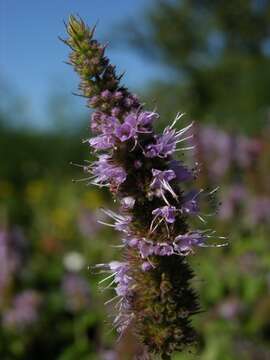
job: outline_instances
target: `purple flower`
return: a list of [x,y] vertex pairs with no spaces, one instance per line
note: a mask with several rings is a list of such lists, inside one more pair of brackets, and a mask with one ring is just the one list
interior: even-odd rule
[[183,255],[186,255],[192,252],[194,246],[200,246],[204,245],[205,240],[205,236],[200,232],[193,231],[195,232],[191,232],[181,235],[177,236],[174,241],[174,250],[179,253]]
[[114,227],[115,227],[116,230],[128,233],[129,231],[129,225],[131,221],[132,218],[129,216],[122,217],[118,219],[117,220]]
[[119,117],[121,113],[121,108],[117,107],[113,107],[115,108],[112,108],[111,113],[111,115],[115,117]]
[[161,217],[165,219],[167,223],[173,223],[175,220],[176,208],[173,206],[164,206],[160,208],[158,208],[152,211],[152,214],[155,215],[155,219],[157,217]]
[[41,300],[40,296],[36,291],[32,290],[25,290],[14,298],[11,308],[4,313],[3,318],[3,326],[11,328],[16,328],[20,330],[31,325],[38,320],[39,315],[38,314],[38,309],[40,305]]
[[235,141],[236,145],[236,149],[234,153],[236,161],[241,168],[246,168],[250,166],[251,166],[254,161],[258,156],[261,150],[261,145],[259,141],[255,139],[250,139],[244,136],[238,136]]
[[133,105],[133,99],[130,97],[126,97],[123,99],[123,103],[126,108],[131,108]]
[[251,198],[248,204],[247,211],[247,216],[249,225],[256,226],[254,225],[263,224],[269,224],[270,216],[270,198],[266,196],[259,196],[261,197],[257,197]]
[[92,182],[93,184],[103,186],[113,185],[118,186],[122,184],[126,179],[127,175],[124,169],[112,163],[111,159],[109,155],[101,155],[98,160],[93,165],[92,172],[95,178]]
[[137,119],[139,125],[144,128],[150,125],[152,125],[153,121],[154,121],[159,118],[159,115],[156,113],[154,112],[144,111],[140,113],[139,113],[138,117],[138,121]]
[[115,223],[113,224],[106,223],[102,221],[98,221],[102,224],[110,226],[115,228],[116,230],[129,234],[129,225],[132,219],[132,217],[127,215],[121,215],[114,212],[110,210],[103,210],[104,213],[114,220],[115,220]]
[[97,133],[101,132],[101,118],[104,116],[102,112],[96,111],[97,112],[93,112],[91,116],[91,129],[93,133]]
[[132,209],[134,207],[135,203],[135,199],[133,197],[129,196],[128,197],[124,197],[121,201],[122,208],[126,210]]
[[160,189],[165,188],[166,190],[166,184],[175,178],[176,178],[176,176],[173,170],[167,170],[163,171],[156,169],[152,169],[153,179],[150,186],[151,186],[152,189]]
[[91,146],[98,150],[103,150],[107,149],[111,147],[115,144],[116,139],[119,139],[122,143],[132,138],[135,138],[137,132],[146,132],[145,126],[149,125],[157,115],[154,113],[147,112],[143,112],[138,115],[134,113],[127,115],[122,125],[116,117],[112,116],[98,116],[92,121],[95,121],[92,127],[94,128],[95,132],[99,131],[101,135],[95,138],[89,140]]
[[145,156],[150,158],[157,157],[157,156],[166,158],[167,156],[172,154],[176,149],[176,141],[174,138],[173,131],[166,133],[158,137],[156,137],[156,142],[155,144],[151,144],[146,147]]
[[130,238],[126,240],[126,243],[130,246],[138,249],[142,258],[143,259],[148,258],[148,257],[153,255],[162,256],[169,256],[173,254],[174,253],[174,249],[172,245],[165,242],[163,243],[154,243],[151,241],[144,238],[139,240],[140,239],[134,238]]
[[102,359],[105,360],[116,360],[118,359],[118,355],[116,351],[110,350],[103,350],[101,353]]
[[170,256],[174,253],[174,249],[173,246],[167,243],[160,243],[155,246],[155,255],[164,256]]
[[147,261],[144,261],[141,266],[142,270],[142,271],[146,272],[144,271],[148,271],[152,269],[153,268],[151,264]]
[[91,128],[94,133],[98,133],[102,135],[112,135],[114,132],[116,128],[120,124],[118,119],[117,118],[113,116],[109,116],[101,112],[95,112],[92,114],[91,123]]
[[169,164],[171,170],[172,169],[173,170],[176,176],[176,179],[181,182],[188,181],[194,179],[194,176],[192,171],[185,166],[179,161],[175,160],[171,160]]
[[205,127],[200,129],[199,137],[199,141],[201,142],[203,152],[203,156],[205,157],[210,173],[215,177],[219,178],[223,176],[229,168],[231,163],[233,153],[232,152],[232,138],[227,134],[225,132],[212,127]]
[[137,109],[139,105],[139,102],[137,96],[134,94],[129,94],[129,95],[124,97],[122,103],[129,111],[133,111]]
[[192,190],[186,194],[183,198],[183,204],[181,208],[186,214],[191,215],[197,215],[199,212],[198,195],[199,197],[200,192],[196,190]]
[[192,136],[193,135],[186,137],[181,137],[191,128],[192,124],[178,131],[172,128],[173,125],[169,127],[166,127],[162,135],[156,136],[156,142],[153,144],[148,145],[145,152],[145,156],[150,158],[157,157],[165,158],[170,155],[174,153],[176,150],[178,142],[179,143],[187,140],[191,138]]
[[118,125],[115,129],[115,134],[118,139],[122,142],[123,142],[136,137],[137,132],[149,132],[145,127],[149,126],[152,122],[157,116],[157,114],[149,112],[142,112],[138,114],[132,113],[126,116],[123,123]]
[[200,139],[206,151],[210,152],[209,153],[213,152],[213,155],[217,154],[221,155],[223,152],[224,156],[228,152],[230,152],[231,144],[232,139],[230,137],[227,133],[214,127],[205,127],[200,129]]
[[150,185],[150,189],[156,190],[156,194],[157,196],[161,196],[163,198],[167,205],[170,205],[166,198],[164,194],[164,191],[168,191],[175,198],[177,198],[177,196],[172,188],[169,183],[169,182],[175,178],[176,178],[176,176],[173,170],[166,170],[162,171],[157,169],[152,169],[153,179]]
[[115,272],[120,276],[121,274],[125,274],[128,269],[128,267],[127,263],[123,262],[115,261],[113,261],[109,263],[108,266],[111,271]]
[[62,285],[62,289],[64,293],[64,297],[66,302],[66,308],[72,312],[76,312],[80,311],[89,307],[90,303],[90,291],[88,282],[84,278],[79,275],[71,273],[66,275],[63,280]]
[[138,248],[140,252],[141,257],[143,258],[147,258],[149,256],[153,255],[155,248],[153,245],[153,243],[145,240],[141,240],[138,245]]
[[238,298],[232,297],[227,299],[226,299],[218,305],[217,310],[219,315],[223,318],[227,320],[232,320],[236,318],[241,313],[243,309],[243,305]]
[[102,134],[107,135],[113,135],[115,131],[115,130],[119,125],[120,124],[118,119],[116,117],[110,116],[104,116],[102,119],[101,128],[100,126]]
[[127,263],[125,262],[113,261],[108,264],[110,270],[113,272],[114,276],[114,280],[117,285],[115,290],[118,296],[124,297],[128,295],[130,284],[131,278],[128,274],[128,272],[129,268]]
[[145,156],[149,158],[153,158],[159,156],[162,149],[162,145],[157,143],[158,144],[153,144],[147,145],[145,153]]
[[117,127],[115,130],[115,134],[118,139],[122,142],[126,141],[132,138],[136,135],[136,124],[135,124],[131,121],[133,118],[133,116],[129,116],[129,118],[126,118],[125,122]]
[[137,248],[140,240],[138,238],[131,236],[126,237],[128,238],[123,239],[123,243],[126,244],[131,247]]
[[113,136],[109,135],[101,135],[90,139],[89,142],[90,146],[94,148],[96,150],[105,150],[110,148],[114,146],[115,142],[115,138]]
[[78,226],[80,233],[85,237],[93,236],[99,231],[101,226],[97,221],[98,217],[96,212],[93,212],[89,210],[83,209],[85,210],[80,211],[77,218]]
[[101,98],[105,100],[110,100],[112,96],[112,93],[108,90],[107,89],[101,92]]
[[124,95],[122,91],[118,91],[114,92],[113,96],[114,100],[118,101],[123,99]]
[[233,184],[228,190],[222,197],[221,202],[220,210],[218,214],[219,218],[224,221],[225,219],[225,221],[230,219],[238,213],[241,208],[242,204],[243,206],[243,202],[247,197],[247,192],[245,188],[240,184]]
[[89,106],[95,107],[99,104],[100,100],[100,97],[98,96],[92,96],[94,97],[90,98],[89,104],[91,105]]

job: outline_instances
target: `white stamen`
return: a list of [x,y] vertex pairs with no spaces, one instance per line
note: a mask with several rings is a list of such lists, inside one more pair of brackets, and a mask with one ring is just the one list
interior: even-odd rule
[[202,216],[198,215],[197,215],[200,220],[204,223],[206,223],[206,221],[205,218],[204,220]]
[[104,303],[104,305],[107,305],[115,300],[120,297],[120,295],[116,295],[116,296],[109,300]]
[[106,222],[99,220],[97,220],[97,223],[107,226],[111,227],[115,227],[115,224],[106,223]]
[[111,286],[115,283],[115,279],[112,281],[106,286],[100,289],[103,291],[104,291],[111,288],[112,289],[113,289],[115,288]]
[[[160,219],[156,225],[152,230],[150,226],[150,234],[154,232],[158,227],[163,220],[163,219],[164,218]],[[158,217],[157,215],[155,219]]]
[[183,142],[190,139],[194,137],[194,135],[189,135],[191,136],[188,136],[182,139],[176,141],[176,144],[179,143]]
[[161,195],[163,199],[168,206],[170,206],[170,204],[166,198],[164,193],[165,192],[161,191]]
[[177,122],[186,114],[184,113],[177,113],[177,114],[173,122],[170,126],[169,128],[172,129]]
[[208,195],[212,195],[214,193],[219,190],[219,186],[218,186],[210,192],[209,191]]
[[136,148],[136,147],[138,143],[138,142],[137,138],[134,138],[134,143],[133,147],[128,151],[131,152]]
[[98,284],[101,284],[111,278],[117,274],[116,272],[111,274],[110,275],[98,282]]
[[193,146],[180,148],[175,150],[175,151],[179,151],[177,152],[182,151],[186,151],[195,149],[196,146],[195,145]]
[[228,246],[228,243],[223,243],[225,244],[215,244],[217,245],[209,244],[201,244],[197,246],[204,247],[223,247]]
[[163,180],[161,182],[163,186],[165,189],[166,190],[168,190],[175,199],[178,199],[178,197],[175,193],[172,188],[167,181]]

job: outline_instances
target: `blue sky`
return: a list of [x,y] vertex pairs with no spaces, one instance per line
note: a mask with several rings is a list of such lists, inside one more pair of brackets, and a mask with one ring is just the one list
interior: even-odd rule
[[[49,93],[54,92],[69,96],[71,92],[76,90],[78,79],[71,69],[62,62],[67,59],[68,49],[58,40],[57,36],[64,36],[64,29],[63,20],[68,18],[70,13],[78,13],[89,25],[98,22],[97,36],[104,41],[111,39],[112,45],[108,52],[109,56],[117,66],[120,72],[126,71],[124,83],[134,89],[146,86],[149,80],[157,77],[160,69],[158,65],[151,64],[132,50],[122,46],[117,46],[111,38],[112,31],[123,21],[128,18],[139,19],[145,8],[146,0],[127,1],[121,0],[52,0],[42,1],[32,0],[0,0],[0,77],[19,94],[25,98],[25,105],[31,114],[34,125],[42,126],[46,121],[46,104]],[[82,105],[81,100],[72,98],[75,106]],[[152,2],[148,1],[148,5]]]

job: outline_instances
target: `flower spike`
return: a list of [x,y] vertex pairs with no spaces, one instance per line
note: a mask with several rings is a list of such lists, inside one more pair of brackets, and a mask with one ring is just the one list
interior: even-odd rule
[[127,330],[133,332],[142,343],[149,359],[155,354],[164,359],[170,359],[172,354],[196,343],[196,332],[191,324],[191,317],[200,311],[199,299],[191,286],[193,273],[187,261],[189,255],[194,253],[197,248],[206,247],[208,239],[215,235],[207,230],[190,229],[188,222],[189,217],[194,216],[203,219],[199,213],[198,198],[201,191],[192,190],[188,192],[185,183],[194,179],[193,171],[189,169],[181,162],[173,159],[175,152],[193,148],[189,146],[178,149],[177,145],[192,139],[191,124],[179,130],[174,127],[184,114],[178,114],[171,125],[166,127],[162,134],[156,134],[152,126],[159,116],[155,111],[146,111],[142,103],[120,83],[122,76],[118,76],[113,66],[105,55],[105,48],[93,38],[95,29],[90,29],[79,17],[71,16],[67,25],[68,38],[64,41],[71,49],[69,60],[80,78],[79,89],[83,97],[87,98],[87,105],[93,109],[91,117],[91,131],[94,136],[86,140],[97,157],[93,164],[83,167],[89,175],[90,184],[108,187],[119,206],[119,213],[103,210],[115,223],[105,223],[122,233],[123,261],[97,265],[97,269],[107,275],[100,283],[106,290],[114,285],[116,295],[106,303],[115,303],[116,314],[113,324],[122,337]]

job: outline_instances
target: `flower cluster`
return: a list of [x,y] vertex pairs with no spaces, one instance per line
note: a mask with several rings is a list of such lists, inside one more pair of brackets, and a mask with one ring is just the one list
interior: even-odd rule
[[36,322],[39,318],[38,309],[40,305],[41,299],[38,293],[34,290],[26,290],[17,295],[13,300],[12,307],[5,312],[3,318],[3,326],[10,328],[15,328],[24,329],[29,326]]
[[88,284],[86,280],[78,274],[70,273],[65,276],[62,282],[62,286],[63,292],[65,296],[67,309],[71,312],[74,313],[78,312],[89,307],[90,303],[90,292]]
[[196,134],[196,139],[198,156],[202,161],[207,163],[210,174],[212,178],[219,180],[226,175],[226,173],[234,167],[236,167],[243,171],[253,167],[262,150],[262,145],[258,139],[254,138],[249,138],[243,135],[233,135],[225,132],[214,127],[207,126],[205,127],[198,127],[198,130]]
[[270,200],[269,196],[261,194],[262,195],[257,195],[251,194],[245,186],[237,183],[230,186],[224,194],[222,195],[221,200],[222,200],[219,213],[219,218],[223,221],[231,221],[235,216],[240,215],[244,222],[247,227],[250,228],[260,225],[264,224],[269,226],[270,212]]
[[220,210],[218,214],[219,219],[223,222],[234,221],[238,216],[238,224],[249,230],[256,229],[259,225],[263,227],[269,227],[270,207],[270,196],[267,176],[267,172],[269,161],[269,135],[268,128],[264,129],[263,134],[252,137],[230,133],[208,125],[209,126],[197,126],[194,138],[195,140],[195,154],[200,164],[201,173],[200,179],[202,183],[206,185],[224,182],[223,190],[220,195]]
[[191,124],[178,131],[175,127],[182,115],[177,115],[171,126],[167,127],[161,135],[156,134],[153,128],[153,123],[159,116],[156,112],[145,111],[135,95],[130,94],[127,89],[120,85],[120,77],[116,76],[115,69],[104,55],[104,48],[93,37],[94,30],[89,29],[81,20],[72,16],[67,27],[68,39],[64,40],[71,48],[70,62],[81,78],[80,89],[91,107],[95,109],[91,117],[91,129],[94,136],[86,141],[98,157],[94,163],[84,167],[89,176],[86,180],[95,185],[108,187],[115,199],[119,201],[120,212],[105,211],[113,222],[106,224],[123,233],[124,261],[97,265],[103,272],[107,272],[108,276],[100,282],[106,289],[115,284],[116,296],[107,302],[114,302],[118,313],[114,322],[116,329],[123,335],[128,327],[134,330],[146,348],[149,354],[156,353],[167,359],[175,351],[182,350],[196,341],[196,334],[190,323],[191,316],[200,310],[197,297],[190,284],[193,275],[185,256],[193,253],[195,248],[206,246],[207,239],[213,236],[213,232],[206,230],[191,230],[188,225],[189,216],[199,216],[199,190],[185,190],[184,182],[194,179],[193,171],[187,168],[183,163],[172,158],[173,153],[191,148],[180,145],[193,136],[190,134]]

